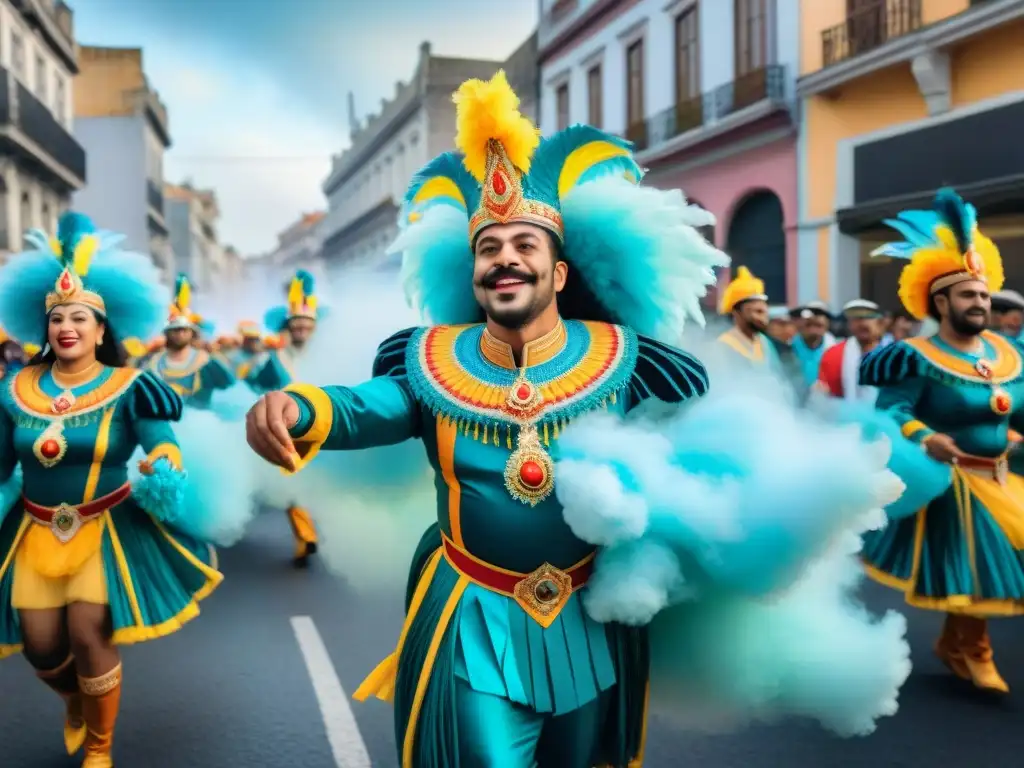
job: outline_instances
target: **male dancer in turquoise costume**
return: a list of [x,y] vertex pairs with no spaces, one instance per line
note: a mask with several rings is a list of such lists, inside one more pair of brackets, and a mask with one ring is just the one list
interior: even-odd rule
[[237,347],[223,352],[222,356],[229,362],[236,380],[243,382],[255,392],[265,392],[283,388],[290,382],[292,377],[281,361],[275,349],[268,349],[258,324],[252,321],[242,321],[237,328],[240,341]]
[[[116,331],[144,338],[159,327],[168,297],[148,256],[119,251],[120,236],[95,231],[87,218],[73,213],[62,215],[56,239],[34,230],[27,238],[36,250],[13,257],[0,271],[0,321],[25,337],[41,337],[44,349],[0,390],[0,478],[4,483],[0,514],[0,658],[21,651],[43,681],[66,702],[64,737],[68,755],[85,748],[84,768],[111,768],[114,733],[120,707],[122,668],[119,646],[148,641],[174,633],[199,613],[198,604],[222,581],[210,539],[195,534],[194,522],[204,512],[181,501],[194,478],[183,472],[181,449],[170,424],[182,418],[183,401],[163,382],[148,372],[125,368]],[[130,479],[129,464],[137,446],[145,452],[138,479]],[[12,472],[20,465],[23,489],[11,488]]]
[[[313,275],[304,270],[298,270],[290,282],[285,305],[272,308],[265,314],[264,324],[280,337],[280,343],[268,352],[268,358],[254,378],[250,370],[247,379],[255,383],[256,391],[265,392],[280,388],[296,377],[296,372],[307,349],[307,345],[316,330],[317,322],[325,310],[319,306]],[[311,556],[317,552],[319,541],[316,525],[310,512],[297,501],[288,505],[286,512],[295,542],[294,564],[298,569],[307,567]]]
[[202,321],[200,317],[191,312],[191,288],[185,275],[179,275],[176,282],[176,296],[164,329],[165,345],[140,363],[140,367],[146,368],[168,383],[174,391],[184,398],[186,405],[199,408],[209,408],[214,391],[227,389],[234,384],[235,379],[228,365],[217,355],[195,345]]
[[[1009,688],[994,665],[986,618],[1024,614],[1024,481],[1011,454],[1019,431],[1024,431],[1024,376],[1020,346],[988,330],[992,292],[1002,288],[1003,268],[997,247],[977,229],[975,210],[950,190],[939,191],[933,211],[907,211],[888,223],[907,239],[880,247],[875,254],[909,260],[901,273],[899,294],[905,309],[917,320],[929,318],[939,323],[939,332],[880,347],[861,362],[860,385],[880,388],[876,405],[897,420],[905,437],[921,445],[932,458],[949,466],[947,489],[912,517],[891,521],[885,529],[866,535],[863,556],[870,576],[903,592],[908,605],[947,613],[944,628],[934,651],[953,673],[987,691],[1006,692]],[[916,479],[903,478],[911,490]]]
[[681,403],[701,398],[709,387],[702,363],[646,333],[679,336],[682,305],[690,317],[699,317],[699,299],[726,258],[697,233],[710,215],[686,205],[681,195],[644,188],[628,143],[589,126],[575,126],[544,141],[520,112],[503,72],[489,82],[469,81],[458,90],[458,146],[465,155],[443,154],[415,176],[405,202],[406,225],[399,242],[410,295],[438,325],[401,331],[380,345],[371,380],[354,387],[297,385],[263,396],[246,419],[249,443],[262,457],[294,473],[323,450],[359,449],[421,439],[434,469],[438,526],[429,530],[413,562],[407,618],[396,649],[361,685],[355,697],[394,700],[397,748],[402,768],[473,768],[498,765],[514,768],[588,768],[600,763],[622,768],[642,764],[650,660],[646,627],[593,619],[582,597],[593,572],[601,575],[601,555],[568,525],[554,473],[565,425],[606,410],[611,420],[647,402]]

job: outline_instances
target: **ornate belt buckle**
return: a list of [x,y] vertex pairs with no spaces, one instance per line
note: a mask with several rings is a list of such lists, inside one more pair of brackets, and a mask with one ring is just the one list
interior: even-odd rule
[[518,582],[514,589],[514,599],[537,623],[546,629],[552,624],[570,597],[573,591],[571,575],[545,563],[525,578]]
[[56,538],[62,543],[67,543],[76,535],[82,524],[82,519],[76,508],[63,502],[55,510],[50,523],[50,528]]

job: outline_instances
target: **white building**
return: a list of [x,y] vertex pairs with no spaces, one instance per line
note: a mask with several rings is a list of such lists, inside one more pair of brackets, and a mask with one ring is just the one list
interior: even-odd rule
[[24,231],[37,227],[53,232],[60,213],[68,207],[71,193],[84,185],[86,174],[85,152],[72,135],[72,81],[78,70],[71,11],[65,3],[46,0],[28,3],[0,0],[0,261],[10,252],[22,250]]
[[285,280],[291,277],[297,269],[303,269],[318,277],[324,276],[322,252],[322,226],[325,216],[323,212],[305,213],[279,234],[277,246],[274,250],[259,258],[259,265],[264,275],[273,280]]
[[89,178],[89,184],[74,196],[74,208],[91,217],[99,227],[126,235],[125,247],[144,253],[149,253],[167,281],[173,281],[175,266],[164,209],[163,186],[164,151],[171,145],[167,110],[145,75],[142,49],[81,46],[80,51],[81,72],[75,82],[75,133],[86,149]]
[[[328,270],[351,265],[385,269],[397,267],[397,261],[385,259],[385,251],[397,235],[397,219],[399,208],[412,175],[436,155],[453,148],[455,133],[455,110],[451,102],[451,94],[468,78],[490,78],[505,62],[449,58],[432,55],[429,42],[420,47],[420,58],[415,74],[409,83],[396,83],[393,99],[382,101],[380,113],[370,117],[362,124],[357,123],[350,98],[351,147],[333,159],[332,169],[322,188],[328,200],[328,211],[321,225],[324,261]],[[529,112],[535,108],[535,81],[531,38],[509,60],[509,76],[524,97],[523,110]]]
[[799,58],[799,0],[541,0],[538,51],[541,73],[541,128],[546,135],[575,123],[588,123],[633,141],[638,163],[648,171],[644,183],[667,189],[681,188],[689,199],[715,214],[718,224],[705,235],[764,280],[773,302],[797,299],[798,161],[795,87]]
[[214,290],[229,278],[231,269],[217,235],[219,212],[215,191],[207,189],[197,189],[187,182],[180,185],[165,184],[163,191],[167,221],[170,232],[170,240],[174,255],[174,273],[184,273],[197,292]]

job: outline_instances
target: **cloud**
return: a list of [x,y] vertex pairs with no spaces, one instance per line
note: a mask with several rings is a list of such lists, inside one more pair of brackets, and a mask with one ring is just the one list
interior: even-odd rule
[[[503,0],[441,0],[427,5],[417,0],[301,0],[302,12],[281,14],[279,4],[253,3],[240,15],[237,3],[191,0],[75,0],[76,37],[84,44],[143,47],[146,75],[167,106],[173,144],[164,161],[167,181],[191,180],[197,185],[215,188],[221,208],[220,239],[251,255],[272,249],[277,235],[303,212],[326,206],[320,187],[330,168],[330,157],[347,146],[347,93],[353,90],[360,119],[379,110],[381,97],[393,97],[395,81],[411,79],[417,63],[420,42],[431,39],[436,55],[490,58],[503,58],[529,35],[537,13],[531,2],[510,15]],[[494,25],[500,16],[500,33]]]
[[170,83],[163,83],[163,98],[173,97],[173,101],[177,104],[188,104],[197,105],[210,103],[223,93],[214,73],[195,68],[185,68],[176,71]]

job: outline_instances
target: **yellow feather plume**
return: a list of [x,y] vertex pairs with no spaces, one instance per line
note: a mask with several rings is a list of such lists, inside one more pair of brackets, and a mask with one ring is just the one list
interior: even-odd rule
[[722,314],[730,314],[737,304],[752,297],[763,295],[765,291],[764,282],[753,275],[747,267],[739,266],[735,276],[726,287],[722,293],[720,310]]
[[499,70],[488,82],[476,79],[464,82],[452,97],[457,109],[457,125],[456,146],[465,156],[463,162],[466,169],[480,182],[485,179],[488,141],[494,139],[501,143],[511,163],[523,173],[529,173],[532,156],[540,142],[540,132],[518,109],[520,101],[508,82],[504,70]]
[[179,289],[176,299],[176,305],[182,312],[186,312],[190,306],[191,296],[191,287],[189,282],[183,281]]
[[122,345],[129,356],[133,358],[143,357],[147,352],[147,347],[140,339],[133,337],[129,337],[122,340]]
[[[943,246],[917,249],[900,274],[898,294],[907,312],[917,319],[922,321],[927,315],[932,283],[939,278],[965,269],[964,256],[960,252],[955,234],[945,225],[936,228],[936,235]],[[984,264],[984,279],[990,291],[994,293],[1002,289],[1005,275],[1000,253],[994,242],[975,228],[972,238],[972,247]]]
[[315,311],[317,309],[318,301],[317,297],[313,296],[308,296],[310,297],[306,297],[306,305],[311,311]]
[[62,245],[59,239],[55,237],[50,237],[49,242],[50,246],[54,254],[58,259],[62,257],[62,252],[63,250]]
[[301,279],[294,277],[290,285],[287,300],[289,305],[297,305],[302,303],[303,297],[303,285]]
[[74,271],[78,276],[83,277],[87,275],[91,265],[91,261],[97,250],[99,243],[97,237],[90,235],[86,235],[80,239],[75,247],[72,263]]

